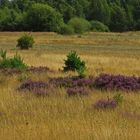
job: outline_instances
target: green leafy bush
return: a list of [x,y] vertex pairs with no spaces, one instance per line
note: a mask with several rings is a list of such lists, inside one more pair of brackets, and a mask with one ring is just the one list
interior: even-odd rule
[[33,37],[31,35],[27,34],[24,35],[17,40],[18,44],[17,42],[17,47],[19,47],[21,49],[28,49],[33,47],[34,41]]
[[11,58],[7,58],[6,53],[7,55],[7,52],[2,50],[0,52],[1,59],[0,62],[0,68],[12,68],[10,69],[14,68],[18,70],[23,70],[27,68],[27,66],[23,61],[23,59],[19,56],[21,55],[17,55],[17,54],[13,56],[15,57]]
[[101,22],[92,20],[90,23],[91,23],[91,30],[94,31],[105,32],[109,32],[109,28]]
[[86,68],[85,63],[85,62],[81,60],[81,59],[77,54],[75,51],[71,51],[67,56],[67,58],[68,59],[64,60],[65,64],[64,68],[63,66],[64,71],[77,71],[82,77],[84,73]]
[[119,104],[123,102],[123,96],[120,94],[118,94],[113,97],[113,99],[117,102],[115,103]]
[[68,23],[68,25],[72,27],[74,30],[74,32],[80,34],[90,30],[91,27],[90,22],[89,23],[86,19],[75,17],[71,19]]
[[59,33],[65,35],[69,35],[74,34],[74,29],[70,26],[66,24],[63,24],[60,28]]

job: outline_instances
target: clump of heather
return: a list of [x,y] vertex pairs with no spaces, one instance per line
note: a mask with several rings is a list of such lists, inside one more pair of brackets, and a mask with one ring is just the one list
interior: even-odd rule
[[6,75],[9,75],[20,74],[23,72],[19,70],[14,68],[0,68],[0,73],[2,73]]
[[34,90],[37,89],[35,90],[39,89],[43,89],[47,87],[48,87],[48,83],[41,81],[36,81],[28,80],[24,82],[20,85],[19,90],[29,90],[29,91]]
[[72,88],[68,88],[67,91],[68,96],[72,96],[79,95],[79,96],[84,95],[88,95],[89,94],[88,90],[83,87],[76,87]]
[[131,91],[135,91],[140,90],[140,81],[139,83],[140,79],[139,81],[140,78],[139,78],[132,76],[115,75],[103,74],[101,74],[100,76],[95,79],[95,81],[94,86],[99,89],[110,90],[116,90]]
[[66,77],[62,78],[64,77],[54,78],[50,78],[49,83],[55,86],[60,87],[70,88],[71,87],[92,87],[94,84],[94,78],[93,77],[83,78],[78,77],[74,76],[76,77],[72,76],[74,77]]
[[14,68],[0,68],[0,72],[5,74],[8,75],[20,74],[24,72],[24,73],[26,72],[29,73],[27,72],[32,73],[39,73],[37,74],[42,73],[49,72],[53,72],[53,70],[51,70],[47,67],[45,67],[41,66],[37,67],[32,66],[27,68],[26,69],[21,71],[21,70]]
[[94,105],[93,104],[94,108],[99,109],[113,109],[117,107],[117,102],[113,99],[102,99],[98,100]]
[[42,66],[36,67],[32,66],[28,68],[27,71],[27,72],[38,73],[48,72],[52,72],[52,70],[51,70],[47,67]]
[[49,83],[53,85],[53,86],[60,87],[72,87],[73,86],[73,82],[79,79],[78,77],[60,77],[56,78],[51,78],[49,79]]

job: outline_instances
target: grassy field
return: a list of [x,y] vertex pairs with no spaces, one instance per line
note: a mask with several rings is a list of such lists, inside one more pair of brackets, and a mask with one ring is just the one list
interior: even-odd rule
[[[97,90],[93,90],[89,96],[85,97],[73,97],[71,98],[66,96],[66,91],[60,88],[54,89],[52,95],[48,97],[37,97],[31,94],[25,94],[18,91],[16,89],[20,84],[19,80],[20,75],[7,76],[0,72],[0,140],[74,140],[140,140],[140,92],[129,92],[131,93],[120,92],[124,97],[123,103],[114,110],[95,110],[92,106],[98,99],[112,97],[119,92],[112,91],[109,92]],[[90,33],[79,36],[80,35],[70,36],[63,36],[52,33],[32,33],[36,41],[35,46],[33,49],[26,51],[16,49],[16,40],[24,33],[0,32],[0,48],[6,49],[9,56],[13,56],[17,52],[22,56],[27,64],[31,66],[46,66],[55,71],[54,73],[32,74],[28,75],[35,80],[42,80],[46,81],[49,77],[56,77],[60,76],[77,75],[74,73],[69,73],[65,74],[59,71],[62,67],[67,53],[71,50],[76,50],[83,60],[85,60],[87,65],[87,75],[91,75],[96,76],[102,73],[120,74],[133,76],[132,75],[140,76],[140,32],[116,33]]]

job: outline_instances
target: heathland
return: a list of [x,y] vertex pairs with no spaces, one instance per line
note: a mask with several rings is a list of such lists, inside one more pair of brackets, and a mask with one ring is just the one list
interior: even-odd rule
[[[0,140],[32,140],[36,139],[41,140],[113,140],[140,140],[140,91],[131,91],[127,92],[122,90],[120,91],[110,90],[88,89],[88,96],[80,96],[68,97],[65,88],[61,87],[53,87],[50,92],[50,95],[45,97],[37,96],[30,92],[19,91],[17,89],[21,84],[24,79],[29,78],[35,81],[46,81],[50,78],[67,77],[77,76],[77,73],[73,72],[65,73],[61,71],[64,64],[64,60],[66,56],[71,50],[75,50],[81,58],[81,59],[85,61],[87,68],[86,73],[86,77],[91,76],[95,77],[100,75],[102,73],[117,75],[132,76],[140,77],[140,32],[114,33],[88,33],[80,35],[63,36],[55,33],[37,32],[31,33],[35,40],[35,45],[32,49],[26,50],[21,50],[17,48],[16,49],[17,39],[25,33],[19,32],[0,32],[0,49],[5,49],[9,57],[13,56],[17,52],[23,59],[26,64],[37,67],[42,66],[48,67],[51,71],[36,73],[31,72],[26,74],[8,74],[3,71],[0,74]],[[120,93],[123,97],[123,102],[113,109],[95,109],[92,104],[101,99],[111,98]]]

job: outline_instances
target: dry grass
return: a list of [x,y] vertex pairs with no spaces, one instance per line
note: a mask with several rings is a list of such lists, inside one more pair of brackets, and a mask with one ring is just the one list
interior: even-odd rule
[[[114,110],[98,111],[92,108],[92,104],[101,98],[105,98],[109,95],[111,97],[118,92],[110,92],[92,91],[92,94],[87,97],[77,97],[67,98],[65,89],[55,89],[50,97],[38,98],[30,94],[23,94],[17,91],[16,88],[20,83],[18,80],[19,76],[4,76],[1,72],[0,77],[0,140],[67,140],[140,140],[140,97],[139,93],[122,93],[124,97],[124,102]],[[45,80],[49,77],[60,76],[64,76],[69,74],[63,74],[57,70],[63,66],[63,60],[68,52],[71,50],[76,50],[86,62],[88,68],[87,75],[97,75],[103,72],[116,74],[135,75],[140,76],[140,32],[118,33],[93,33],[82,35],[82,37],[72,36],[62,36],[52,33],[32,33],[36,40],[36,45],[34,49],[27,51],[22,51],[15,49],[16,44],[16,40],[22,33],[0,33],[0,48],[7,48],[9,57],[17,51],[24,59],[28,65],[39,66],[45,65],[56,71],[55,73],[39,74],[40,75],[31,74],[32,79],[40,80]]]

